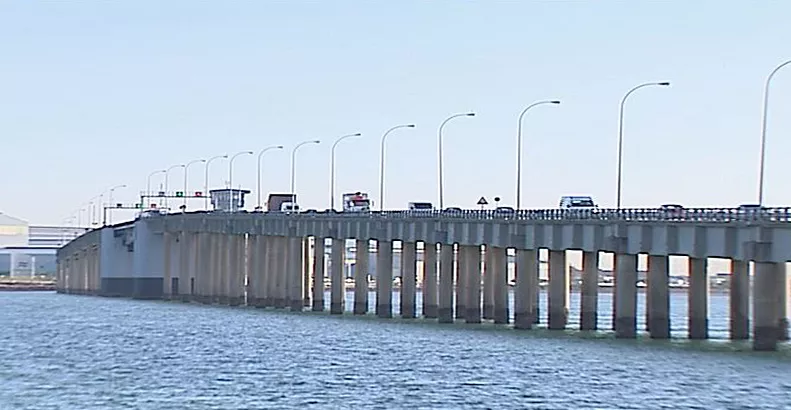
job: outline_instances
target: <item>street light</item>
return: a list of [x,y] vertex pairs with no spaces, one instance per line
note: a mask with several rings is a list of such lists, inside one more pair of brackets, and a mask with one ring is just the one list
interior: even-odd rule
[[276,146],[270,146],[260,151],[258,155],[257,162],[257,205],[255,209],[260,212],[263,208],[262,206],[261,185],[261,159],[265,152],[276,149],[282,149],[284,148],[281,144]]
[[233,188],[233,163],[236,157],[243,155],[252,155],[254,151],[242,151],[235,154],[230,158],[229,165],[229,212],[233,212],[233,194],[232,196]]
[[361,133],[351,134],[342,136],[336,139],[331,148],[331,165],[330,188],[330,209],[334,211],[335,180],[335,150],[337,145],[343,140],[348,138],[353,137],[361,136]]
[[[125,188],[128,186],[125,184],[121,184],[112,187],[107,191],[109,191],[108,200],[108,206],[111,207],[113,206],[113,194],[116,189],[121,188]],[[106,226],[108,222],[108,218],[107,211],[102,207],[103,220],[102,221],[102,226]],[[110,224],[111,222],[111,214],[110,217]]]
[[644,83],[634,87],[627,92],[622,99],[620,104],[619,125],[618,145],[617,174],[617,196],[616,205],[617,209],[621,209],[621,197],[622,175],[622,157],[623,135],[623,128],[624,108],[626,100],[631,94],[639,89],[650,86],[669,86],[670,82],[650,82],[648,83]]
[[452,115],[444,120],[441,124],[438,131],[438,154],[439,176],[438,180],[439,184],[439,208],[444,210],[444,202],[443,193],[444,189],[443,170],[443,136],[442,132],[445,125],[451,120],[458,117],[465,117],[463,116],[471,117],[476,115],[473,111],[468,113],[461,113]]
[[188,173],[189,166],[196,163],[206,163],[206,159],[197,159],[186,163],[184,171],[184,188],[183,195],[184,195],[182,208],[182,212],[185,212],[187,207]]
[[560,104],[560,100],[545,100],[543,101],[539,101],[532,104],[523,109],[519,116],[518,123],[517,148],[517,154],[516,197],[516,208],[517,210],[521,209],[521,175],[522,153],[522,128],[523,118],[530,109],[536,106],[547,104]]
[[217,159],[227,159],[229,155],[225,154],[220,155],[209,158],[206,162],[205,169],[204,194],[205,198],[204,202],[206,210],[209,211],[209,166],[211,162]]
[[178,164],[170,167],[166,170],[164,181],[164,187],[165,199],[164,197],[166,211],[167,210],[169,211],[168,205],[169,207],[168,194],[169,196],[168,189],[168,180],[169,172],[174,169],[179,168],[186,168],[186,164]]
[[150,208],[151,198],[150,200],[151,194],[150,187],[151,179],[154,175],[162,173],[166,173],[167,171],[163,169],[164,170],[160,170],[154,171],[147,177],[146,194],[147,203],[146,204],[146,208]]
[[387,136],[393,131],[397,129],[404,128],[413,128],[416,126],[413,124],[407,124],[403,125],[398,125],[391,128],[384,133],[381,139],[380,146],[380,168],[379,172],[380,176],[379,197],[379,207],[380,211],[383,211],[384,203],[384,176],[385,154],[385,141]]
[[290,185],[291,189],[292,209],[296,203],[295,180],[296,153],[299,148],[304,145],[309,144],[319,144],[321,140],[307,140],[309,141],[304,141],[298,144],[293,148],[291,158],[291,181]]
[[777,66],[768,76],[765,83],[762,120],[762,127],[760,149],[759,172],[758,204],[758,206],[763,206],[764,176],[765,150],[768,111],[769,91],[770,82],[774,76],[779,70],[787,65],[791,64],[791,60],[788,60]]

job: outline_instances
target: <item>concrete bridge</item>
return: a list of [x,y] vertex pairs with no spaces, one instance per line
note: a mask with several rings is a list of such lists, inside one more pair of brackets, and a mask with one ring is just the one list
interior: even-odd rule
[[[708,258],[728,258],[733,261],[730,288],[730,337],[735,340],[751,339],[755,350],[776,350],[778,342],[788,338],[787,310],[788,294],[786,262],[791,260],[791,208],[765,208],[757,212],[734,209],[689,209],[671,216],[655,209],[571,211],[557,210],[523,210],[504,214],[491,211],[429,212],[388,211],[365,214],[321,213],[235,213],[203,212],[165,215],[144,213],[133,222],[100,228],[82,235],[58,251],[58,292],[149,299],[165,299],[261,307],[323,310],[325,269],[331,278],[330,312],[343,314],[345,291],[343,272],[346,239],[356,240],[354,314],[368,314],[369,241],[376,241],[376,315],[385,319],[393,316],[393,242],[402,243],[400,311],[404,318],[416,317],[416,282],[422,282],[423,317],[448,324],[458,318],[473,324],[489,319],[501,325],[510,322],[509,307],[513,301],[513,328],[530,330],[539,320],[538,250],[549,250],[548,328],[560,330],[567,328],[570,297],[566,250],[582,250],[581,330],[597,330],[598,262],[599,252],[613,253],[615,271],[613,326],[617,338],[637,337],[637,254],[648,254],[647,329],[652,339],[670,338],[668,255],[689,256],[688,338],[708,339]],[[516,251],[516,285],[511,302],[506,269],[507,248]],[[323,241],[332,240],[331,253],[325,255]]]

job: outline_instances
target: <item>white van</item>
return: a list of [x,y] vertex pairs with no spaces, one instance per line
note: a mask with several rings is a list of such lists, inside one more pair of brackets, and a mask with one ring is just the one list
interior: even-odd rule
[[598,208],[598,207],[590,196],[563,196],[560,201],[559,207],[563,209],[575,209],[590,210]]
[[299,205],[295,203],[291,202],[283,202],[281,205],[280,211],[286,213],[295,213],[299,212]]

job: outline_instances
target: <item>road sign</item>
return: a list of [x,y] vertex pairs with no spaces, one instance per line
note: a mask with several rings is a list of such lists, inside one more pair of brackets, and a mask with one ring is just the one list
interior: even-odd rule
[[477,204],[482,206],[484,205],[488,205],[488,203],[486,199],[482,196],[478,201]]

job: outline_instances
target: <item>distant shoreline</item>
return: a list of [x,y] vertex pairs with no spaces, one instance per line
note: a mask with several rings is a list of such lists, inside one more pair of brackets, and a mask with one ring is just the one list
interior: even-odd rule
[[0,292],[17,291],[56,291],[56,284],[54,280],[43,280],[11,278],[2,278],[0,281]]

